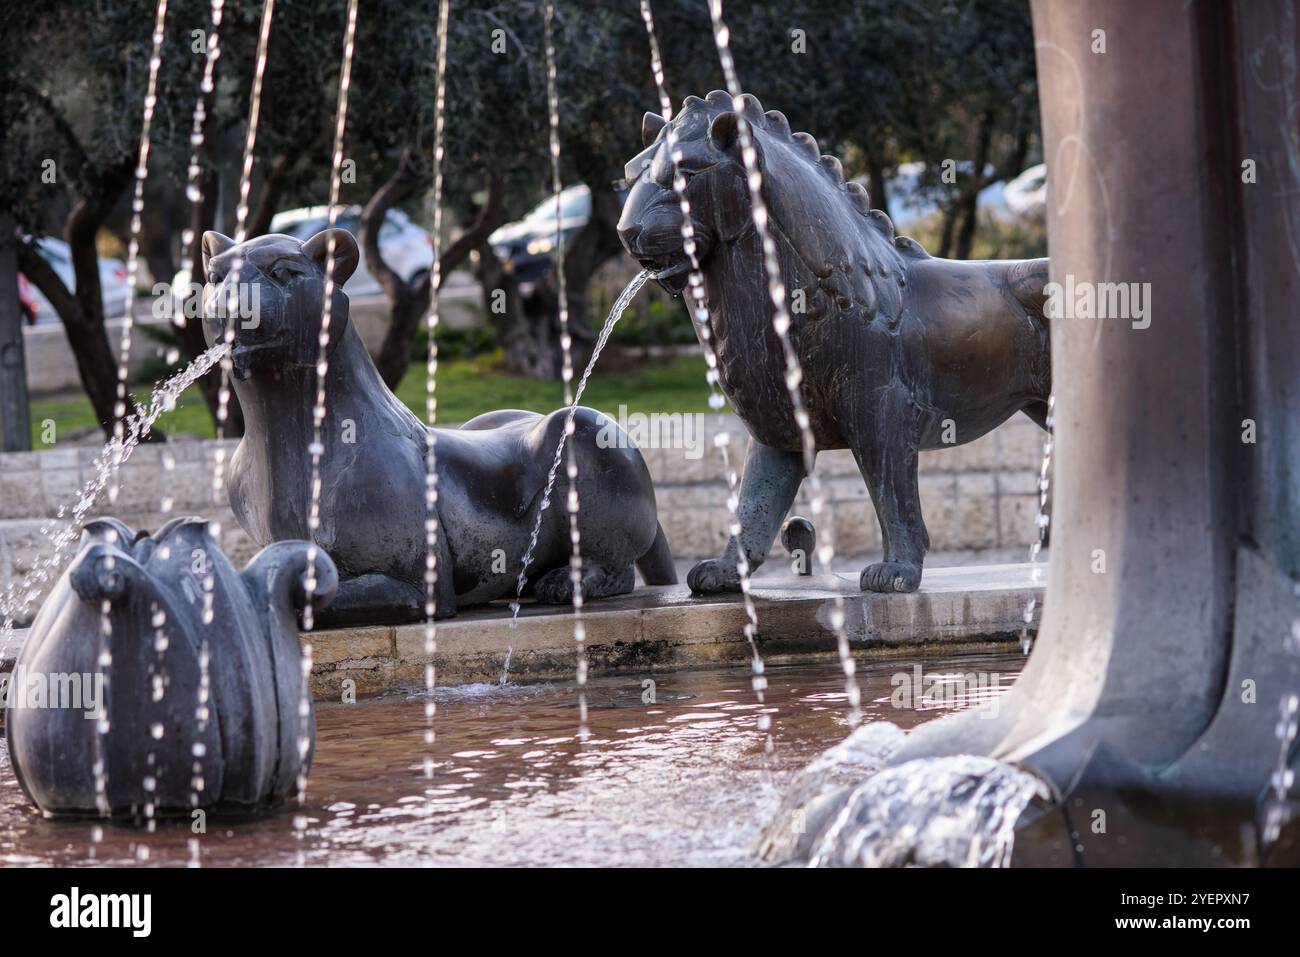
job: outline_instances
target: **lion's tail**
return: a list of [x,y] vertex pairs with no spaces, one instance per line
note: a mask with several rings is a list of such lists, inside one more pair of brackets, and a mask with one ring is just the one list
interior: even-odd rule
[[650,548],[635,562],[647,585],[667,585],[676,584],[678,580],[674,559],[662,526],[656,523],[656,535]]
[[780,529],[780,537],[783,547],[796,560],[795,567],[799,575],[811,575],[816,539],[815,527],[809,519],[799,516],[790,516]]

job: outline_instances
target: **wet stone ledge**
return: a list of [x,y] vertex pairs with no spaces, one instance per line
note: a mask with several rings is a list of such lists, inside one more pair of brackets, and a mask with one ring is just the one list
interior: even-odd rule
[[[1024,610],[1031,596],[1041,597],[1042,585],[1033,583],[1030,564],[1007,564],[928,569],[921,590],[912,594],[862,594],[855,573],[808,577],[772,576],[757,580],[752,590],[760,626],[759,651],[768,664],[829,658],[837,655],[829,618],[836,594],[844,600],[848,635],[855,658],[923,657],[985,652],[1003,653],[1019,638]],[[584,614],[589,672],[594,675],[727,665],[746,662],[751,654],[743,635],[744,607],[739,594],[693,599],[684,585],[640,588],[630,596],[587,605]],[[573,680],[576,657],[569,609],[526,604],[512,630],[509,608],[503,603],[470,610],[438,624],[435,664],[439,686],[499,681],[510,654],[510,679],[516,681]],[[426,662],[422,624],[326,630],[312,634],[313,692],[319,701],[423,686]],[[0,671],[9,671],[25,633],[19,630],[0,659]]]

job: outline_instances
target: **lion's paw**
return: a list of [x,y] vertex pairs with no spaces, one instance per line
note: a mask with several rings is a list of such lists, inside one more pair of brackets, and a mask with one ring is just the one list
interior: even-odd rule
[[920,564],[892,561],[872,563],[862,571],[860,578],[860,587],[862,591],[883,592],[911,592],[916,590],[920,583],[922,572]]
[[740,590],[739,575],[735,564],[725,559],[710,559],[699,562],[688,572],[687,583],[692,593],[705,594]]
[[533,594],[536,601],[541,604],[568,604],[572,602],[573,586],[570,571],[567,565],[551,570],[540,577],[533,583]]

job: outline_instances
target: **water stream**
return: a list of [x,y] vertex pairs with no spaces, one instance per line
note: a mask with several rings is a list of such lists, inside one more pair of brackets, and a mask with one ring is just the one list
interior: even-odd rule
[[426,371],[425,494],[425,603],[423,652],[426,660],[424,673],[425,697],[423,708],[425,724],[422,736],[426,749],[422,770],[427,781],[433,777],[436,703],[433,693],[436,685],[434,658],[437,649],[436,592],[439,570],[437,564],[437,507],[436,420],[437,416],[436,377],[438,362],[437,335],[440,319],[440,289],[442,281],[441,242],[446,77],[449,13],[449,0],[440,0],[438,16],[438,39],[436,63],[435,118],[433,156],[432,226],[431,235],[433,258],[430,276],[430,307],[425,319],[427,338]]
[[[516,596],[511,605],[511,628],[516,629],[523,594],[528,580],[527,574],[537,547],[545,511],[549,507],[560,465],[563,460],[568,436],[573,431],[576,412],[589,379],[614,327],[637,293],[652,275],[649,271],[642,269],[629,283],[617,298],[596,341],[591,357],[577,386],[567,412],[565,427],[556,448],[535,518],[528,545],[522,558],[516,585]],[[512,651],[511,646],[507,651],[506,666],[501,679],[502,684],[507,683],[509,657]]]
[[[543,7],[543,26],[548,122],[548,148],[551,170],[551,188],[553,197],[555,242],[554,265],[557,285],[559,326],[562,357],[561,375],[566,405],[577,405],[571,391],[574,372],[565,262],[565,238],[563,230],[560,123],[557,61],[554,35],[555,9],[554,0],[545,0]],[[566,501],[570,543],[569,575],[571,584],[572,624],[575,647],[575,676],[579,690],[579,737],[585,740],[588,734],[585,686],[588,666],[585,650],[585,625],[583,617],[581,534],[579,521],[580,499],[577,483],[578,466],[574,447],[562,439],[561,445],[567,448],[566,467],[569,489]],[[566,436],[574,424],[571,416],[566,421]],[[508,674],[509,652],[502,678]]]
[[81,528],[88,514],[110,482],[114,462],[125,463],[162,414],[174,409],[180,395],[220,361],[227,349],[224,343],[218,343],[203,353],[182,371],[155,387],[147,406],[128,417],[122,440],[114,438],[104,445],[93,464],[94,477],[83,486],[75,503],[60,507],[51,523],[42,526],[41,532],[49,538],[50,549],[34,562],[25,579],[12,578],[0,598],[0,655],[9,650],[16,622],[40,595],[43,585],[62,569],[70,551],[80,540]]
[[[1035,586],[1041,581],[1043,568],[1040,562],[1041,554],[1047,546],[1050,518],[1048,503],[1054,439],[1055,395],[1050,393],[1047,402],[1047,413],[1045,419],[1045,434],[1038,484],[1038,502],[1035,518],[1035,538],[1029,550],[1029,561],[1031,568],[1031,581]],[[1022,626],[1020,640],[1022,650],[1027,656],[1033,647],[1029,631],[1040,603],[1032,593],[1022,614]]]
[[[715,43],[727,88],[739,117],[738,130],[741,157],[747,176],[752,220],[761,242],[764,268],[772,310],[772,326],[781,344],[786,366],[785,382],[795,423],[800,433],[809,499],[809,510],[818,530],[817,557],[819,570],[824,575],[831,575],[835,552],[834,523],[826,509],[827,499],[825,488],[815,470],[816,442],[802,392],[803,372],[797,350],[790,334],[793,322],[786,300],[786,291],[766,203],[763,197],[763,179],[751,128],[743,112],[742,90],[729,43],[730,34],[722,14],[722,0],[709,0],[708,4]],[[856,665],[851,653],[845,623],[845,608],[842,596],[836,592],[827,621],[836,637],[836,646],[844,676],[851,727],[860,721],[860,696],[855,677]]]
[[[717,356],[712,346],[712,334],[686,181],[681,169],[682,154],[675,130],[671,124],[673,110],[667,87],[650,1],[641,0],[640,8],[651,54],[651,70],[665,123],[665,143],[672,163],[674,191],[678,199],[681,213],[680,226],[684,252],[689,262],[688,286],[693,320],[707,369],[706,376],[710,408],[718,411],[720,423],[726,402],[721,390]],[[765,665],[757,645],[759,621],[751,590],[750,564],[741,543],[742,528],[739,515],[739,478],[730,458],[731,435],[726,429],[720,429],[715,438],[728,485],[727,505],[729,534],[737,543],[737,572],[746,619],[743,631],[751,650],[752,685],[757,701],[762,705],[766,686]],[[770,750],[773,741],[769,733],[767,744]]]

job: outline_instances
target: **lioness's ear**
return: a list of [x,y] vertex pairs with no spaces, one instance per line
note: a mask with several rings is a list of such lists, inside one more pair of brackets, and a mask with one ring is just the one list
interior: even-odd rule
[[660,113],[646,112],[643,117],[642,130],[643,146],[648,147],[653,143],[665,126],[666,122]]
[[729,151],[738,143],[740,115],[732,110],[718,114],[711,122],[709,129],[709,138],[717,149],[724,152]]
[[201,245],[203,270],[205,279],[208,273],[210,260],[232,248],[235,244],[232,239],[218,232],[210,230],[204,233]]
[[342,286],[355,271],[359,262],[360,253],[358,245],[352,234],[345,229],[336,227],[319,232],[304,243],[302,249],[304,255],[310,260],[317,262],[324,272],[326,258],[329,253],[329,241],[332,236],[334,244],[334,257],[333,278],[336,286]]

